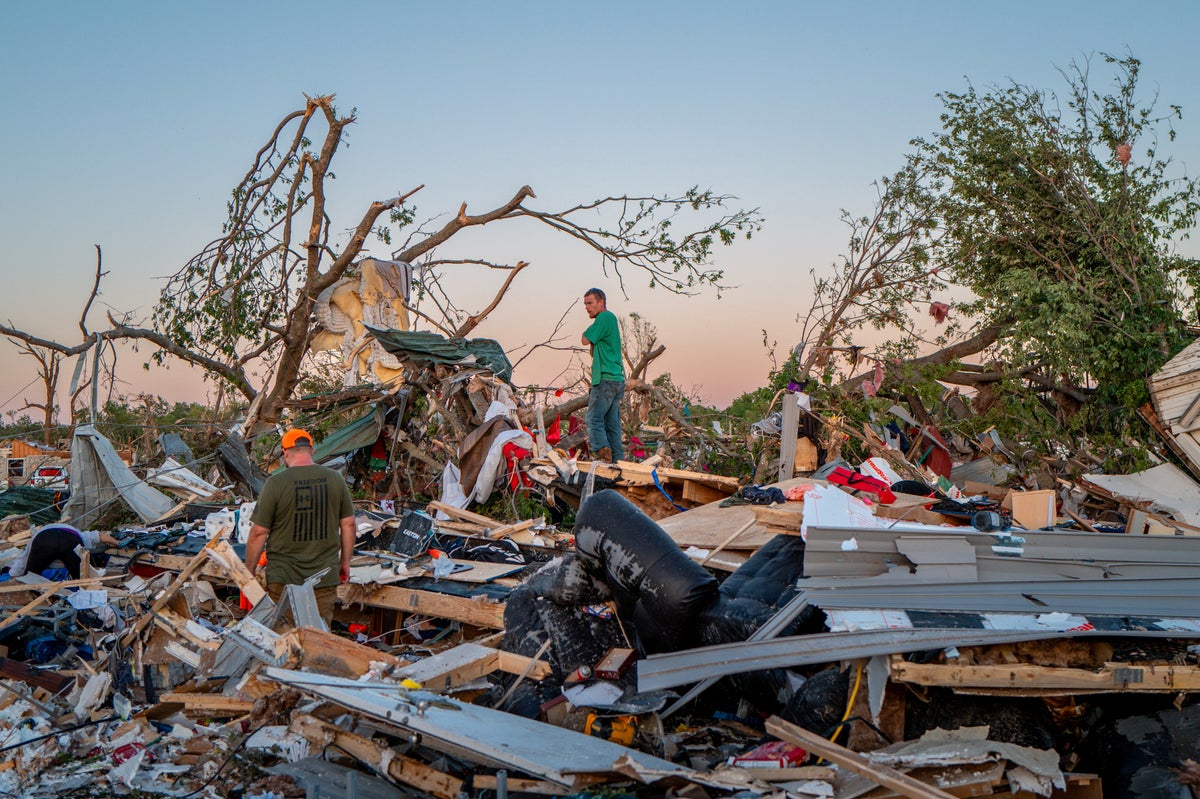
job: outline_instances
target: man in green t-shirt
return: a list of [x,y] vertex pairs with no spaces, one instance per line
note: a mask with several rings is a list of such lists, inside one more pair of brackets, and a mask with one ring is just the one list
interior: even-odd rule
[[356,534],[353,504],[345,480],[336,472],[313,462],[313,440],[306,431],[293,429],[284,434],[282,441],[285,469],[271,476],[266,483],[251,516],[251,527],[246,546],[246,564],[252,573],[258,572],[260,555],[265,551],[267,555],[266,574],[268,596],[277,602],[286,584],[299,584],[325,568],[328,572],[315,588],[318,607],[327,624],[331,621],[338,583],[347,581]]
[[582,335],[582,344],[591,346],[592,355],[591,388],[586,418],[589,446],[596,460],[614,463],[623,458],[620,406],[625,387],[619,326],[615,315],[606,309],[606,297],[602,290],[593,287],[584,294],[584,307],[593,322]]

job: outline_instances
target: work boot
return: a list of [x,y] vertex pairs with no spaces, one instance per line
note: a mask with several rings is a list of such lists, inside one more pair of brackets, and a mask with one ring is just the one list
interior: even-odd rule
[[597,450],[595,460],[605,463],[613,463],[613,455],[611,447],[603,447]]

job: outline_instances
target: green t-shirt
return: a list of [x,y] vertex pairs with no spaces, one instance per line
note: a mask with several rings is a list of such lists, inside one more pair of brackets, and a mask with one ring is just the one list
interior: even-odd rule
[[285,469],[269,478],[255,507],[250,521],[269,529],[266,546],[267,559],[267,583],[302,584],[307,577],[327,567],[331,570],[317,587],[322,588],[338,585],[341,540],[340,519],[354,516],[351,497],[345,481],[337,472],[319,465],[308,465]]
[[597,314],[592,323],[584,333],[584,337],[593,345],[592,354],[592,373],[591,378],[593,385],[605,381],[624,381],[624,376],[618,320],[612,312],[605,310]]

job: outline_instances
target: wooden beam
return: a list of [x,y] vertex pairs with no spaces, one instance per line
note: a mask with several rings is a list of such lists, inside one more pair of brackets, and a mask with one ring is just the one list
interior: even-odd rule
[[551,667],[549,663],[467,642],[406,666],[399,670],[399,674],[420,683],[429,690],[444,691],[473,681],[500,670],[522,675],[529,668],[529,676],[535,680],[542,680],[551,674]]
[[221,694],[180,692],[175,691],[162,694],[159,703],[181,704],[186,711],[207,713],[213,715],[221,715],[234,716],[241,715],[251,712],[254,704],[254,700],[238,699]]
[[510,536],[533,527],[535,520],[529,519],[490,530],[487,534],[487,537],[494,540]]
[[699,561],[699,565],[703,566],[716,555],[727,547],[735,540],[749,529],[757,524],[757,520],[753,518],[744,524],[712,550],[703,559]]
[[682,499],[692,504],[701,505],[724,500],[729,496],[728,492],[691,480],[685,480],[683,484]]
[[901,660],[892,662],[891,677],[894,681],[923,685],[978,689],[1025,689],[1060,690],[1066,692],[1171,692],[1200,690],[1200,666],[1138,665],[1123,663],[1107,663],[1098,670],[1050,667],[1022,664],[975,666],[948,664],[917,664]]
[[[566,792],[561,784],[540,780],[515,777],[510,775],[506,777],[505,784],[509,793],[528,793],[553,796],[563,796]],[[476,791],[490,790],[497,791],[500,782],[495,774],[476,774],[473,778],[472,784]],[[578,781],[575,787],[583,787]]]
[[728,769],[746,777],[767,782],[785,782],[807,780],[814,780],[828,782],[833,781],[838,772],[831,767],[823,766],[805,766],[772,768],[756,767],[741,767],[735,766]]
[[862,776],[877,784],[890,788],[912,799],[953,799],[953,795],[889,767],[872,763],[863,756],[773,715],[766,722],[766,729],[768,733],[782,740],[804,747],[806,751],[819,756],[839,766]]
[[481,525],[490,530],[506,526],[504,523],[473,512],[451,506],[439,501],[435,500],[428,503],[428,508],[433,511],[439,511],[455,519]]
[[360,677],[368,671],[372,662],[384,663],[390,666],[403,666],[406,661],[387,653],[328,632],[309,627],[300,627],[292,630],[280,636],[275,642],[276,663],[285,668],[297,669],[304,668],[335,676],[354,678]]
[[399,753],[374,741],[308,715],[293,716],[290,729],[320,747],[332,744],[394,781],[408,785],[440,799],[456,799],[462,790],[462,780],[434,769],[418,760]]
[[[495,629],[504,629],[504,603],[491,602],[483,598],[467,598],[399,586],[389,585],[378,587],[360,600],[367,606],[408,612],[454,620],[480,627]],[[360,587],[342,583],[338,588],[338,595],[343,604],[358,603]]]
[[266,591],[235,552],[226,540],[221,539],[213,542],[204,550],[210,559],[219,564],[253,607],[266,596]]

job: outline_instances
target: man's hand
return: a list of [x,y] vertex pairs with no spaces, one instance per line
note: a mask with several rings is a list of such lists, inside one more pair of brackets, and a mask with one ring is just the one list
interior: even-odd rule
[[340,562],[339,571],[340,583],[346,583],[349,581],[350,573],[350,564],[346,561]]

